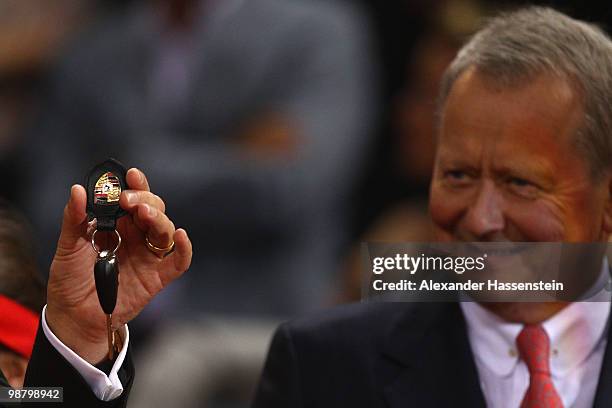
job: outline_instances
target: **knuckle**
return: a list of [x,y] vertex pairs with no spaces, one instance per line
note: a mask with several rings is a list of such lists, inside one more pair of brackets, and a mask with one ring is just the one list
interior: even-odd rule
[[165,212],[165,208],[166,208],[164,200],[162,198],[155,194],[153,194],[154,199],[156,200],[159,206],[160,211]]

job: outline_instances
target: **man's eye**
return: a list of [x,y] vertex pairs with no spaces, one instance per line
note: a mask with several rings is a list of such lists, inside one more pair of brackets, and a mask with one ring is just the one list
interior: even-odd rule
[[524,179],[514,177],[509,179],[509,183],[516,186],[521,187],[532,185],[530,182]]
[[516,177],[512,177],[507,180],[510,190],[514,193],[522,197],[529,198],[535,198],[539,190],[538,186],[528,180],[522,178]]
[[454,179],[462,179],[468,176],[462,171],[456,170],[451,170],[446,172],[446,176],[449,178]]
[[463,184],[468,182],[472,179],[471,178],[469,174],[463,171],[459,170],[449,170],[444,172],[444,178],[451,183],[458,184]]

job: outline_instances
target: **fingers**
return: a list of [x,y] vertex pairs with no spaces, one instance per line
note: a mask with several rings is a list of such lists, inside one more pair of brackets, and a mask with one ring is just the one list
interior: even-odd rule
[[120,199],[120,203],[121,207],[131,213],[135,224],[140,229],[148,236],[150,243],[157,247],[163,248],[168,247],[172,243],[175,230],[174,224],[165,214],[166,207],[164,201],[158,196],[150,192],[150,188],[145,175],[139,170],[135,168],[130,168],[126,174],[127,183],[130,189],[122,192]]
[[176,231],[174,235],[175,249],[175,264],[177,270],[184,271],[188,269],[190,265],[192,256],[192,244],[185,230],[181,228]]
[[160,197],[148,191],[140,190],[126,190],[121,194],[120,201],[120,205],[129,212],[131,213],[135,224],[141,230],[149,237],[149,241],[157,247],[164,248],[171,244],[173,235],[175,230],[174,225],[165,214],[165,203]]
[[164,201],[158,196],[150,192],[150,187],[147,179],[143,172],[136,168],[132,168],[127,171],[126,180],[130,189],[122,192],[120,199],[120,206],[132,214],[134,222],[145,234],[148,238],[150,243],[159,248],[165,248],[175,242],[175,250],[171,257],[168,257],[168,262],[173,262],[174,274],[178,275],[187,270],[191,262],[192,252],[192,246],[185,230],[181,229],[177,230],[171,220],[165,215],[166,207]]
[[143,172],[136,168],[130,168],[126,175],[126,179],[129,189],[139,190],[150,191],[149,183],[146,177]]
[[86,192],[83,186],[76,184],[71,187],[69,200],[64,209],[63,221],[58,245],[58,249],[70,249],[74,247],[79,239],[83,237],[86,231],[87,226],[86,221],[87,217],[86,212],[86,205],[87,199]]
[[173,238],[175,243],[175,249],[173,253],[164,259],[164,261],[168,266],[164,268],[165,272],[161,276],[162,282],[164,286],[173,280],[181,276],[190,266],[192,257],[192,244],[185,230],[183,229],[177,229],[174,234]]
[[150,243],[159,248],[165,248],[171,245],[175,231],[175,227],[171,220],[162,212],[148,204],[144,203],[138,205],[135,212],[133,214],[134,221],[139,228],[147,235]]
[[135,209],[138,205],[143,204],[147,204],[155,208],[155,209],[164,213],[166,209],[164,201],[158,196],[148,191],[140,190],[127,190],[121,193],[120,200],[120,204],[122,208],[128,211]]

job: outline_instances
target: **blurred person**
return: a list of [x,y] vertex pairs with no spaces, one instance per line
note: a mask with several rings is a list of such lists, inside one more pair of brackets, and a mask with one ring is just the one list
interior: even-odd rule
[[[50,272],[47,288],[47,303],[43,308],[39,328],[25,327],[31,318],[17,301],[36,307],[40,305],[40,293],[21,286],[15,300],[0,296],[2,311],[0,341],[25,356],[31,351],[24,382],[26,387],[63,387],[63,405],[95,407],[125,407],[135,372],[128,352],[129,334],[126,326],[151,300],[160,291],[189,267],[192,249],[185,230],[177,229],[165,213],[165,205],[162,199],[150,192],[147,179],[143,173],[133,168],[128,171],[126,181],[129,188],[121,193],[119,204],[129,214],[117,221],[117,230],[123,238],[116,255],[121,262],[120,283],[116,306],[112,316],[112,330],[118,334],[113,342],[119,353],[111,359],[108,354],[106,318],[98,300],[93,274],[94,265],[98,256],[91,248],[95,220],[89,222],[86,211],[87,193],[82,185],[73,185],[64,212],[61,231]],[[8,215],[0,225],[1,234],[10,234],[9,239],[0,241],[0,248],[14,250],[2,257],[4,286],[13,292],[12,285],[29,283],[22,275],[30,273],[32,254],[28,252],[29,243],[19,240],[25,238],[22,224],[4,210],[2,215]],[[20,370],[25,362],[13,358],[10,363],[3,352],[3,364],[11,384],[19,385]],[[10,270],[16,266],[11,256],[24,258],[23,271]],[[162,254],[149,248],[145,241],[159,248],[173,247],[173,251]],[[37,334],[32,347],[31,339],[23,339],[31,329]],[[0,385],[10,385],[0,371]],[[11,329],[7,323],[11,317],[20,317],[24,320],[13,320]]]
[[[374,26],[380,69],[382,95],[380,99],[378,121],[372,143],[368,150],[365,169],[359,180],[355,195],[351,237],[355,238],[363,234],[381,213],[388,210],[390,206],[411,195],[426,196],[427,185],[417,181],[413,186],[405,182],[405,166],[397,162],[401,157],[398,141],[402,139],[401,118],[403,101],[416,81],[411,80],[416,65],[420,64],[414,57],[427,52],[422,49],[424,45],[433,45],[432,55],[440,55],[440,46],[447,44],[446,34],[463,35],[473,29],[474,20],[478,19],[485,0],[406,0],[382,2],[375,0],[359,0],[366,8]],[[438,74],[434,71],[425,77],[428,84]],[[418,163],[428,160],[425,152],[422,157],[415,157]],[[442,34],[439,42],[432,38],[435,34]],[[420,122],[427,126],[433,125],[424,118]],[[415,88],[422,89],[421,85],[417,83]],[[429,43],[425,44],[424,38],[429,38]],[[426,61],[422,66],[429,65]]]
[[412,202],[403,202],[391,210],[383,213],[372,223],[368,229],[351,248],[342,266],[341,284],[343,289],[336,300],[338,304],[360,301],[362,297],[362,285],[364,277],[361,249],[361,243],[378,242],[429,242],[433,240],[433,228],[428,215],[421,202],[416,200]]
[[93,11],[92,0],[59,0],[51,2],[44,0],[5,0],[0,3],[0,171],[4,176],[5,183],[1,196],[13,202],[19,199],[24,191],[25,179],[24,163],[19,154],[24,145],[23,130],[30,123],[36,111],[40,88],[41,78],[51,61],[59,52],[63,43],[89,21]]
[[406,72],[406,84],[399,93],[394,105],[393,125],[397,147],[394,151],[393,162],[401,175],[407,195],[412,192],[408,198],[415,197],[426,201],[435,157],[435,126],[436,104],[440,82],[445,70],[452,61],[464,41],[478,29],[484,16],[484,8],[477,1],[463,0],[451,0],[443,3],[432,18],[432,23],[418,40],[410,57]]
[[[463,47],[446,71],[441,85],[437,148],[428,204],[438,242],[485,242],[489,241],[607,243],[612,233],[612,112],[612,42],[600,29],[547,8],[531,7],[496,16]],[[350,305],[282,325],[274,336],[253,407],[394,407],[419,406],[452,407],[604,407],[612,400],[612,354],[609,328],[611,291],[602,289],[583,302],[427,303],[383,303]],[[575,270],[575,274],[586,274],[590,283],[610,281],[609,266],[604,258],[598,271]]]
[[283,317],[320,307],[332,297],[341,248],[346,244],[346,211],[351,188],[365,150],[375,97],[365,21],[352,6],[330,1],[233,0],[224,1],[168,0],[134,3],[126,14],[117,16],[75,43],[51,75],[43,117],[36,122],[25,158],[30,165],[31,190],[24,199],[36,230],[44,236],[53,235],[59,220],[36,211],[35,195],[44,193],[49,210],[62,206],[51,192],[58,183],[73,181],[97,157],[118,157],[124,162],[145,164],[159,191],[172,199],[169,203],[180,221],[195,226],[194,242],[200,249],[192,266],[195,273],[184,282],[184,290],[164,310],[169,314],[179,304],[177,316],[196,310],[212,313]]
[[[22,306],[8,297],[0,294],[0,307],[3,312],[0,324],[0,371],[6,380],[6,382],[10,387],[19,389],[23,387],[27,367],[31,354],[31,350],[33,346],[39,319],[38,313]],[[0,380],[1,386],[5,384]]]
[[435,154],[435,122],[437,94],[442,75],[455,56],[463,41],[477,29],[484,14],[483,8],[478,2],[458,0],[443,2],[432,15],[432,24],[416,42],[407,67],[405,85],[395,99],[393,106],[392,125],[395,147],[393,151],[392,164],[398,177],[394,186],[401,198],[393,201],[371,221],[370,225],[353,246],[343,266],[343,291],[340,295],[338,302],[358,301],[361,297],[361,286],[362,276],[360,251],[362,242],[430,242],[433,238],[433,231],[427,208],[427,196]]
[[39,315],[45,303],[45,286],[37,267],[32,243],[34,242],[27,222],[23,216],[6,201],[0,199],[0,311],[0,370],[6,378],[10,386],[14,388],[22,388],[27,367],[39,322]]
[[[346,244],[349,195],[367,145],[369,128],[376,103],[367,25],[359,10],[348,4],[333,1],[237,0],[216,1],[170,0],[134,3],[125,15],[118,15],[74,44],[60,62],[50,79],[43,117],[36,123],[26,156],[31,170],[31,192],[25,200],[37,231],[44,236],[52,235],[58,225],[52,210],[62,205],[52,192],[59,183],[72,182],[96,158],[110,156],[145,166],[158,191],[169,198],[168,206],[180,223],[193,227],[192,240],[199,249],[193,261],[192,272],[176,289],[151,307],[141,326],[153,325],[158,334],[141,361],[147,367],[132,401],[135,406],[156,404],[180,406],[195,398],[200,407],[204,402],[196,393],[207,391],[206,379],[215,377],[212,366],[238,367],[235,371],[253,373],[244,384],[248,396],[255,383],[273,327],[280,319],[329,304],[337,290],[337,270],[342,249]],[[175,370],[178,354],[186,357],[177,376],[162,378],[156,374]],[[35,197],[46,196],[45,213],[40,211]],[[237,335],[251,338],[251,342],[231,342]],[[241,367],[235,356],[248,354],[255,358],[245,358]],[[174,347],[169,349],[165,340],[171,332]],[[223,337],[218,336],[217,326],[224,326]]]
[[58,0],[51,2],[43,0],[31,0],[27,1],[13,0],[5,0],[0,3],[0,78],[18,73],[40,71],[57,54],[62,43],[91,17],[95,0]]

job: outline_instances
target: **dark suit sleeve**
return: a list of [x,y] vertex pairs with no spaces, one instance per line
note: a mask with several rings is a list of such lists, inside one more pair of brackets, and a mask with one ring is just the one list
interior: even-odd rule
[[[64,406],[117,408],[126,406],[128,397],[134,377],[134,368],[129,349],[118,375],[124,388],[122,395],[116,399],[108,402],[100,401],[92,391],[90,387],[75,368],[50,344],[45,335],[40,324],[27,370],[24,385],[28,387],[63,387]],[[23,406],[41,407],[41,403],[30,403]],[[57,403],[50,406],[57,406]]]
[[300,389],[299,366],[297,355],[289,327],[285,324],[278,328],[272,340],[268,355],[252,406],[254,408],[284,408],[288,407],[299,408],[304,406]]

